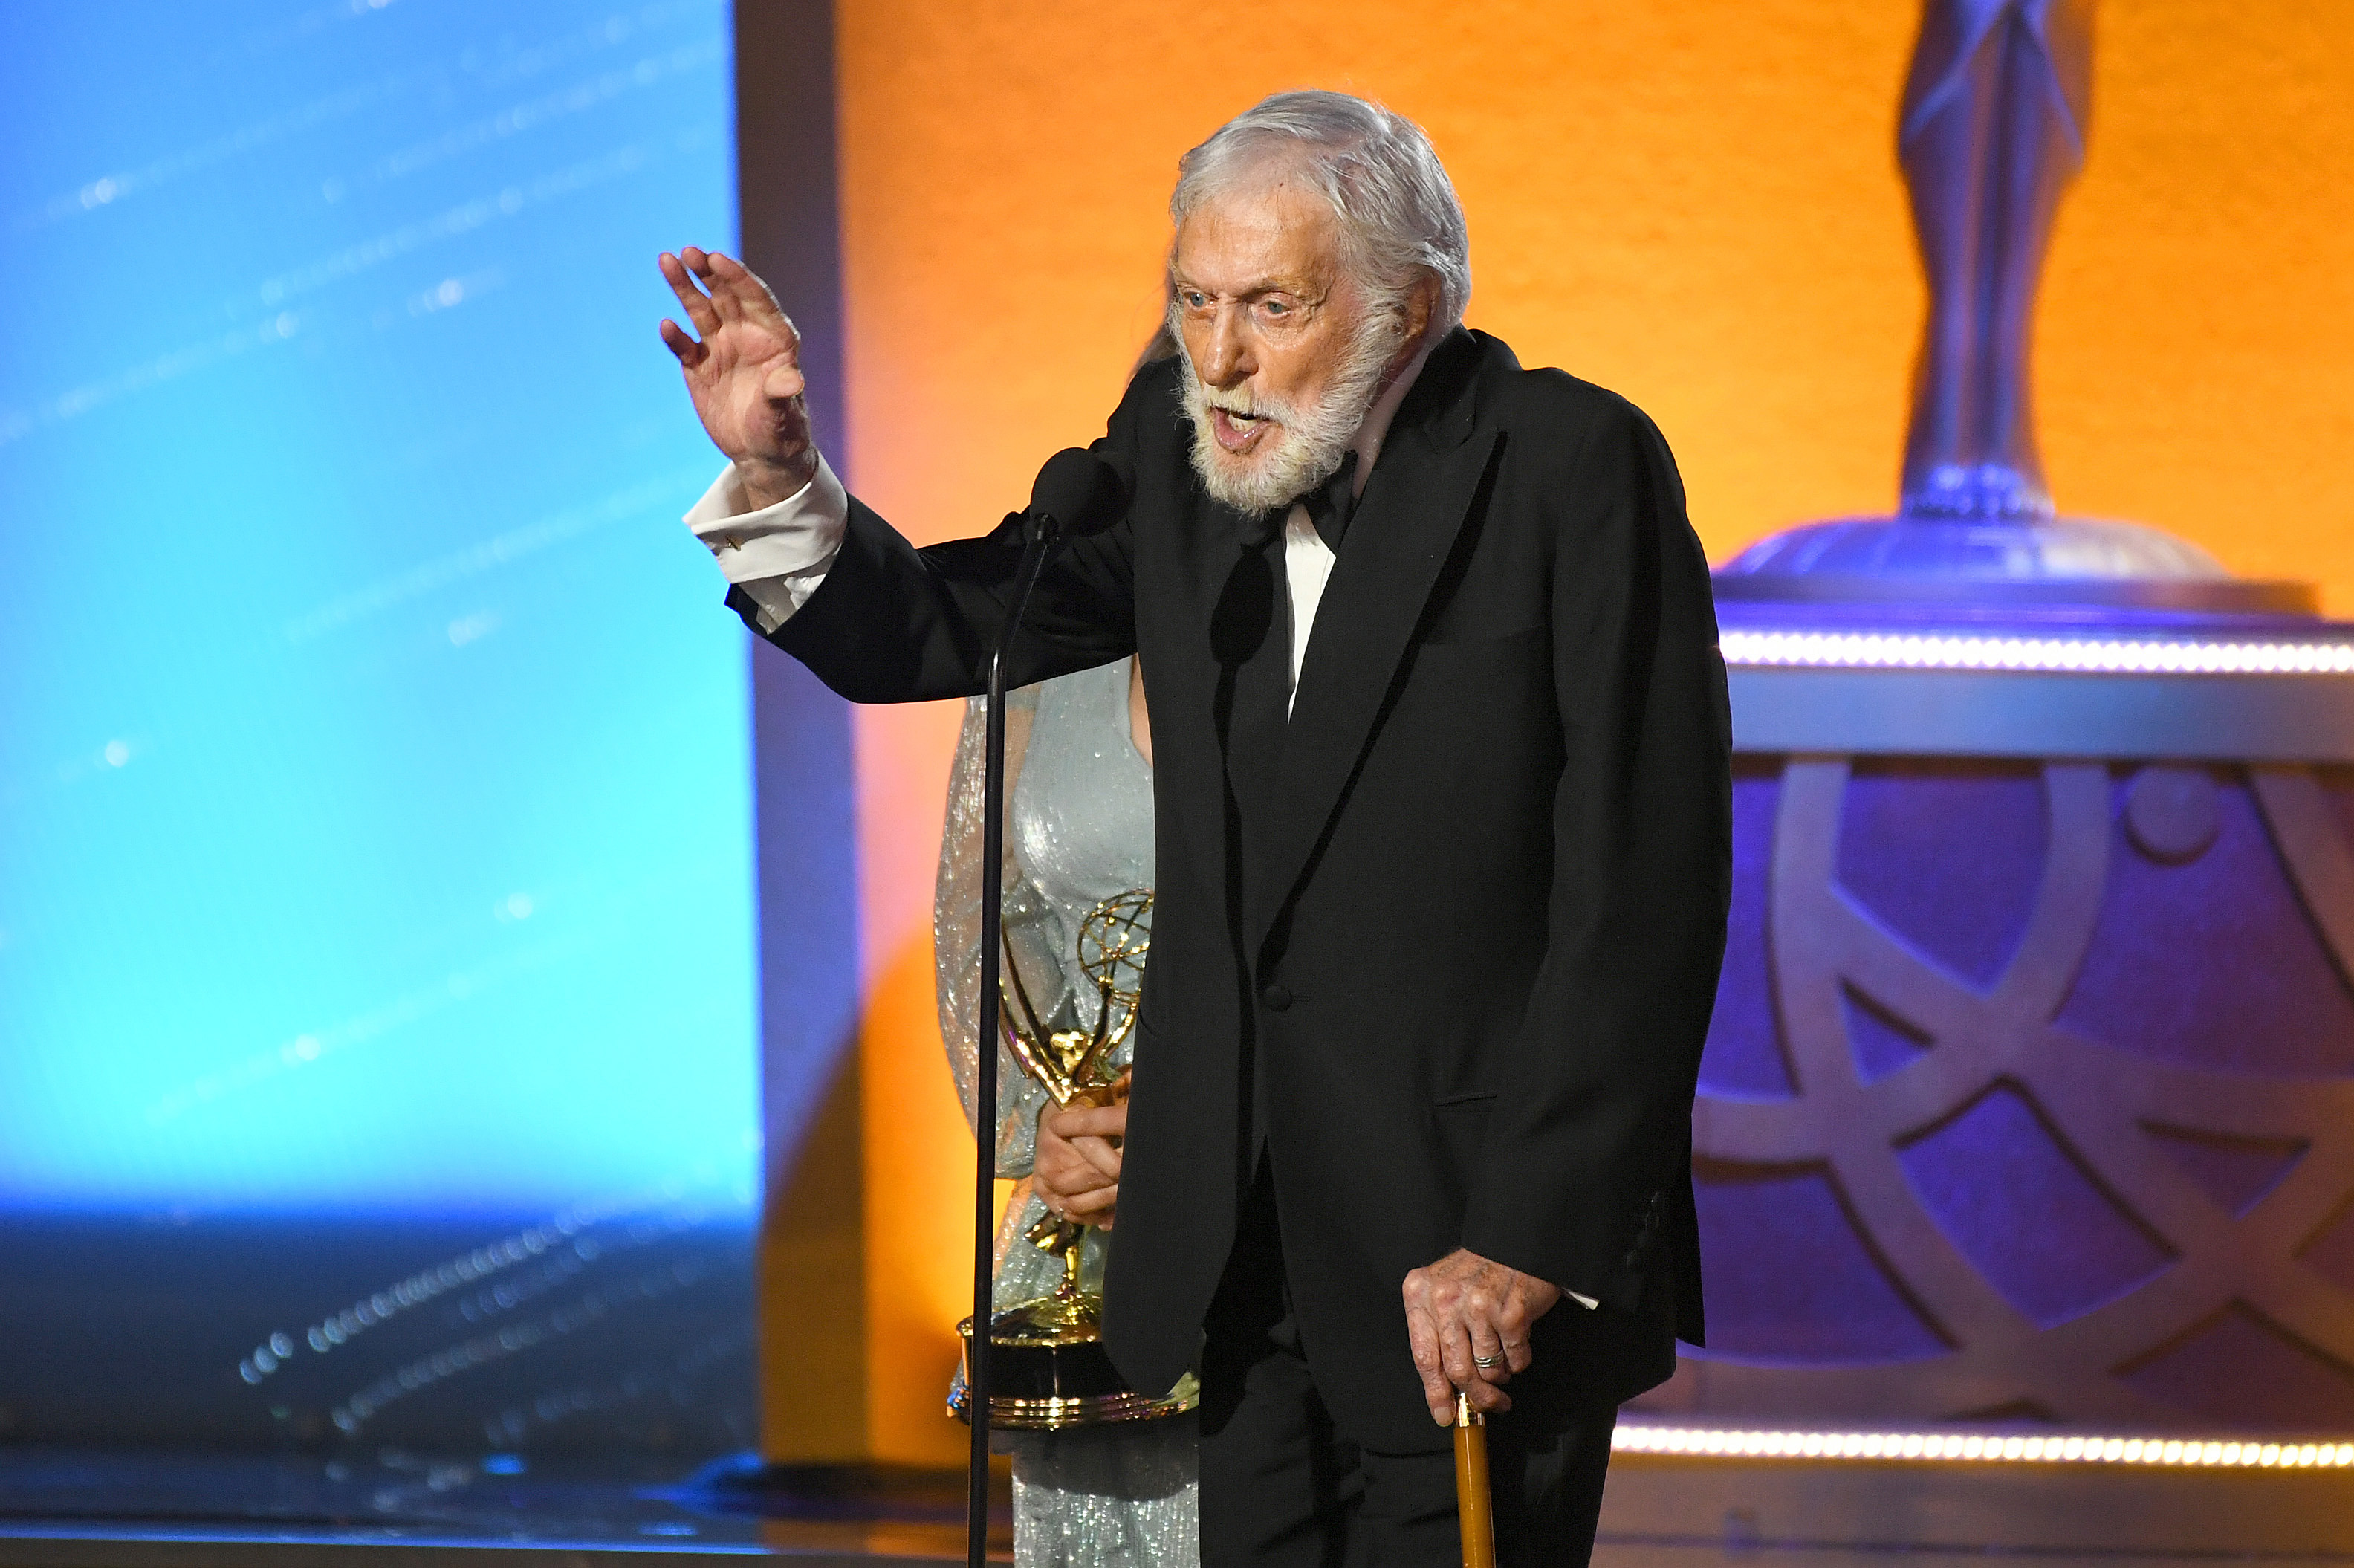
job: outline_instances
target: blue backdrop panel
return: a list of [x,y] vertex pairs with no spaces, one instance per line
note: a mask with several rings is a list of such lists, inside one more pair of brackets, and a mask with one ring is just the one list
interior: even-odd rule
[[0,117],[0,527],[6,531],[0,667],[0,1204],[447,1213],[543,1207],[678,1177],[750,1197],[758,1127],[748,700],[741,630],[715,606],[716,577],[674,522],[714,467],[652,329],[667,298],[651,264],[657,249],[732,232],[728,18],[716,0],[629,5],[286,3],[23,7],[9,12]]
[[730,19],[719,0],[578,5],[497,0],[281,0],[9,7],[0,17],[0,1436],[730,1446],[750,1436],[750,1227],[760,1154],[748,677],[744,639],[677,516],[716,468],[652,329],[671,302],[652,265],[657,249],[734,234]]

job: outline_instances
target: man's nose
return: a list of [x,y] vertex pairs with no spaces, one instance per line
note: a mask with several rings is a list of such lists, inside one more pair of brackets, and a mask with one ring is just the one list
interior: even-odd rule
[[1231,303],[1219,309],[1214,319],[1206,361],[1198,367],[1205,382],[1222,387],[1230,387],[1254,374],[1256,367],[1250,338],[1242,310]]

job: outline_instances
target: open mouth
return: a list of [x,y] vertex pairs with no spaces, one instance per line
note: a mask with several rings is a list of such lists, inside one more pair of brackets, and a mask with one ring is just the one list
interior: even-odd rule
[[1272,425],[1274,421],[1261,415],[1243,413],[1222,407],[1213,408],[1212,418],[1213,430],[1219,445],[1229,451],[1240,452],[1254,443],[1262,429]]

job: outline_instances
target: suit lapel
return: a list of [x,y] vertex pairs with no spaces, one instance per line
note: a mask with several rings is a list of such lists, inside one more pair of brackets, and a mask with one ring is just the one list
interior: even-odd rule
[[[1276,780],[1266,797],[1243,800],[1256,892],[1249,916],[1250,949],[1256,954],[1305,869],[1363,755],[1434,587],[1478,493],[1497,440],[1472,440],[1480,348],[1459,327],[1432,355],[1403,408],[1356,508],[1346,542],[1318,608],[1288,725],[1280,737]],[[1264,829],[1251,820],[1264,810]]]

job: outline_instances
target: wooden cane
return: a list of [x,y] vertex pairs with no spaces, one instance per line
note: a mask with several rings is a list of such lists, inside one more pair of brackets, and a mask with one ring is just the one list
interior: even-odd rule
[[1492,1500],[1483,1416],[1472,1408],[1467,1393],[1458,1391],[1453,1434],[1462,1568],[1497,1568],[1493,1538]]

